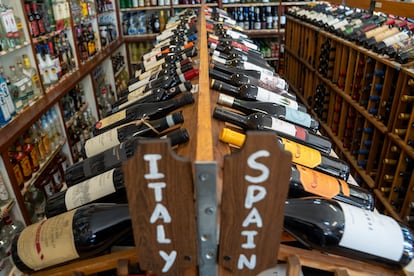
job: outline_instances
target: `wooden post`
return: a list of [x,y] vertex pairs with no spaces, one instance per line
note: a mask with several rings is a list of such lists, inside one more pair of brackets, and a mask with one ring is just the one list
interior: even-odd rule
[[277,257],[283,225],[285,200],[287,196],[291,171],[291,158],[290,154],[282,150],[276,141],[276,135],[272,133],[260,132],[248,132],[245,143],[239,152],[225,156],[223,172],[223,190],[221,212],[220,233],[219,264],[229,271],[234,275],[255,275],[264,270],[276,266],[277,262]]

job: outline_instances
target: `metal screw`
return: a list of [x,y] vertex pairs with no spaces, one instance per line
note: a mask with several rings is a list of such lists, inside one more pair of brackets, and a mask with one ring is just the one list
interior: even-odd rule
[[224,260],[226,261],[230,261],[231,260],[231,256],[224,256]]
[[212,207],[208,207],[205,209],[205,213],[208,215],[210,215],[214,214],[214,208]]
[[185,257],[184,255],[184,260],[189,261],[192,259],[191,256],[186,255]]
[[210,176],[206,173],[202,173],[201,175],[200,173],[199,179],[202,181],[207,181],[209,177]]

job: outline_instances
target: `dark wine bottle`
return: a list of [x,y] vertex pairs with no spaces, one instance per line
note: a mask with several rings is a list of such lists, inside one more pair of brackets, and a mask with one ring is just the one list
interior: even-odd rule
[[299,103],[295,101],[271,91],[252,85],[248,84],[237,87],[224,82],[213,79],[211,81],[211,88],[215,90],[224,92],[241,99],[252,100],[263,102],[269,102],[274,103],[292,108],[299,111],[306,112],[306,107]]
[[134,91],[123,97],[122,97],[116,102],[112,104],[112,113],[115,113],[132,105],[143,103],[156,102],[163,101],[169,99],[182,92],[186,92],[192,90],[192,85],[190,81],[184,80],[184,82],[181,82],[175,78],[168,78],[166,82],[161,83],[156,87],[149,90],[145,90],[145,87],[141,87],[141,88]]
[[226,61],[237,59],[254,64],[258,66],[266,68],[271,69],[270,65],[269,64],[265,59],[261,57],[256,59],[254,55],[251,55],[234,52],[226,53],[216,50],[213,51],[210,51],[210,54],[216,58],[222,59]]
[[152,120],[141,119],[134,122],[122,125],[108,130],[87,140],[86,141],[82,149],[82,154],[84,158],[90,157],[111,148],[132,137],[155,137],[164,131],[174,126],[184,122],[184,118],[181,112],[176,112],[160,119]]
[[97,135],[117,126],[136,120],[142,119],[145,116],[152,120],[161,118],[171,112],[183,106],[194,103],[194,99],[193,94],[189,92],[185,93],[179,97],[159,102],[149,103],[136,104],[129,107],[123,110],[117,112],[104,118],[96,123],[93,127],[93,133]]
[[246,116],[224,109],[216,107],[213,113],[213,118],[234,124],[246,130],[253,130],[274,131],[280,136],[316,149],[327,154],[330,153],[332,145],[330,141],[325,137],[311,133],[306,129],[278,119],[266,114],[260,113],[253,113]]
[[406,266],[410,264],[414,255],[414,237],[408,228],[390,217],[374,212],[369,211],[334,200],[318,198],[303,198],[301,199],[290,199],[286,200],[285,208],[284,227],[285,230],[306,246],[326,252],[348,257],[382,266],[386,265],[395,267],[400,266]]
[[[118,145],[104,151],[94,156],[87,158],[68,167],[65,172],[65,181],[68,187],[78,183],[121,165],[123,161],[127,160],[134,155],[137,147],[142,139],[154,139],[156,138],[133,137]],[[173,146],[186,143],[189,139],[189,135],[186,129],[181,128],[171,132],[164,136],[160,137],[162,139],[169,139],[171,146]]]
[[63,213],[91,203],[127,203],[127,200],[124,183],[124,175],[121,167],[117,167],[70,187],[69,188],[54,194],[47,199],[45,210],[46,217],[50,218]]
[[284,79],[277,77],[273,79],[277,82],[270,85],[265,83],[256,78],[242,73],[238,73],[228,74],[224,72],[211,68],[210,67],[209,74],[210,78],[219,80],[224,82],[228,82],[230,84],[238,87],[242,85],[249,84],[257,86],[276,93],[284,96],[293,100],[296,100],[296,95],[288,92],[288,85]]
[[30,273],[74,260],[90,257],[101,254],[124,236],[132,231],[128,204],[90,204],[43,221],[28,226],[15,238],[12,244],[12,254],[13,262],[19,270],[25,273]]
[[276,118],[304,127],[308,128],[315,132],[319,129],[319,123],[314,119],[307,113],[274,103],[267,102],[251,101],[247,101],[235,98],[224,94],[220,94],[217,103],[229,107],[233,108],[248,114],[259,112],[270,115]]
[[[350,172],[350,166],[340,159],[334,157],[323,153],[317,150],[281,137],[277,137],[277,140],[283,149],[290,152],[292,155],[292,162],[296,164],[302,165],[315,170],[344,180],[348,180]],[[227,128],[223,128],[219,137],[221,141],[240,147],[244,144],[245,139],[245,135]]]

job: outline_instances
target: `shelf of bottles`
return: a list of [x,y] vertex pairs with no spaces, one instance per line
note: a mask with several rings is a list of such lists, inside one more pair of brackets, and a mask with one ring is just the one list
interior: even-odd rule
[[[382,22],[377,25],[377,38],[374,33],[375,29],[365,32],[360,29],[352,33],[345,28],[336,30],[330,25],[314,25],[319,18],[312,21],[304,16],[299,16],[293,9],[288,17],[286,37],[286,77],[289,81],[292,89],[296,90],[303,100],[321,122],[324,132],[334,141],[337,152],[352,165],[352,172],[356,180],[363,186],[374,190],[377,197],[377,209],[392,215],[397,219],[405,219],[412,224],[411,218],[413,180],[411,176],[414,153],[411,139],[414,137],[412,96],[413,74],[401,60],[383,56],[385,52],[391,53],[395,51],[392,46],[388,47],[383,42],[386,37],[380,38],[380,28],[389,29],[401,35],[401,41],[404,37],[404,27],[398,28],[396,24],[404,25],[404,20],[394,20],[384,14],[378,14],[377,20]],[[342,7],[336,11],[353,14],[355,10]],[[408,57],[401,50],[401,57]],[[295,43],[302,40],[306,43]],[[339,22],[342,16],[337,16]]]
[[122,90],[127,89],[129,78],[130,80],[129,70],[126,57],[127,57],[126,52],[126,46],[124,45],[120,47],[118,51],[113,54],[111,58],[113,71],[114,73],[115,89],[116,95],[120,96]]

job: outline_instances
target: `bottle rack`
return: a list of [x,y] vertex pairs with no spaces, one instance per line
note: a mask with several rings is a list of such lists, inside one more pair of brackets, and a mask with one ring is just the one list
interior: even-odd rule
[[[199,79],[192,82],[199,87],[198,92],[194,94],[195,104],[184,107],[182,111],[185,119],[183,126],[188,130],[191,140],[173,151],[166,141],[150,140],[139,145],[135,155],[123,164],[126,180],[127,191],[135,239],[140,241],[134,248],[89,259],[80,261],[35,273],[32,275],[87,275],[116,268],[118,275],[128,275],[128,264],[138,262],[142,267],[160,275],[257,275],[257,271],[231,271],[241,247],[238,235],[231,222],[245,219],[244,206],[238,206],[237,202],[243,205],[245,185],[244,174],[249,172],[245,161],[251,154],[261,150],[268,150],[272,157],[264,165],[269,166],[271,174],[269,181],[261,184],[273,194],[270,201],[263,204],[274,204],[282,209],[284,205],[284,198],[290,173],[291,157],[277,146],[273,134],[253,132],[248,132],[245,146],[237,154],[232,154],[228,145],[219,141],[219,133],[225,123],[211,119],[214,106],[217,101],[218,93],[210,90],[210,81],[208,72],[209,62],[205,16],[201,11],[199,23]],[[268,268],[275,265],[278,261],[287,263],[287,275],[298,275],[302,266],[310,267],[332,272],[336,275],[395,275],[401,272],[342,257],[294,247],[287,243],[293,239],[283,234],[280,239],[274,232],[266,234],[262,228],[259,232],[261,246],[266,245],[267,250],[250,250],[249,253],[257,254],[259,260],[271,260],[263,267]],[[148,167],[144,162],[144,155],[160,154],[161,158],[157,166],[167,186],[163,193],[168,200],[161,201],[172,214],[172,222],[164,225],[169,239],[173,240],[172,245],[157,244],[154,224],[148,223],[153,209],[148,208],[156,203],[153,189],[146,189],[148,180],[144,176]],[[160,263],[159,250],[169,251],[176,248],[180,266],[175,266],[165,273],[160,273],[164,263]],[[281,233],[283,212],[273,212],[274,208],[266,208],[257,206],[261,213],[263,221],[271,221],[277,232]],[[219,250],[217,246],[217,228],[219,224],[221,228],[220,233],[232,233],[225,241],[221,240]],[[232,218],[218,222],[230,208],[239,208],[228,213]],[[196,227],[195,214],[198,219]],[[231,192],[233,188],[239,192]],[[259,138],[261,143],[255,143]],[[279,161],[274,162],[274,156]],[[147,205],[143,209],[141,204]]]
[[[352,175],[360,184],[372,190],[376,196],[376,206],[380,211],[390,215],[397,219],[410,223],[414,179],[411,175],[412,168],[408,166],[414,156],[412,141],[414,133],[412,104],[411,100],[413,71],[410,64],[402,65],[355,44],[345,40],[315,26],[292,17],[288,16],[286,35],[286,59],[287,63],[286,78],[290,83],[291,87],[320,121],[323,131],[335,143],[335,151],[353,167]],[[322,64],[320,57],[324,60],[329,60],[327,65]],[[324,66],[329,68],[321,70]]]

